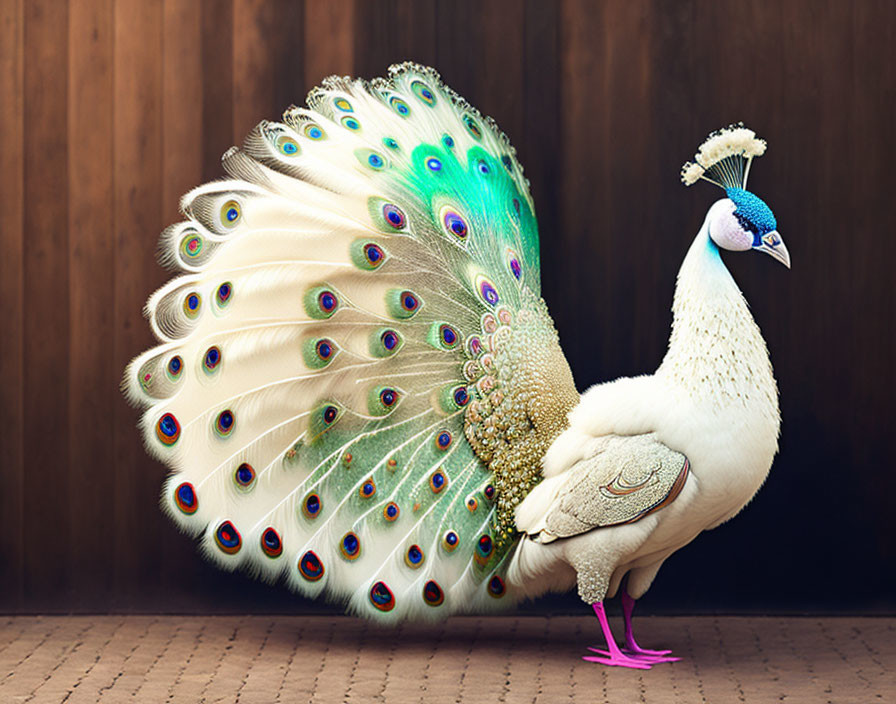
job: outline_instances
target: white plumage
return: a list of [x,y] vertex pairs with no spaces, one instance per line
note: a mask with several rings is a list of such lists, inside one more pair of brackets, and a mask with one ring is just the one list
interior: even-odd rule
[[[425,68],[405,63],[373,83],[334,77],[309,95],[309,109],[288,109],[282,123],[263,122],[222,160],[230,179],[195,188],[181,201],[186,220],[163,232],[159,259],[180,274],[150,297],[146,311],[159,345],[133,360],[122,385],[129,400],[146,408],[140,424],[148,450],[174,470],[162,492],[162,506],[183,530],[202,537],[202,551],[226,569],[243,568],[267,580],[281,579],[298,593],[338,600],[356,613],[390,622],[507,607],[523,598],[574,585],[599,615],[610,652],[601,662],[646,668],[665,656],[638,648],[630,631],[631,598],[645,593],[666,556],[738,512],[761,486],[776,451],[779,422],[777,393],[764,342],[718,251],[758,249],[790,264],[769,208],[745,188],[750,163],[766,146],[742,125],[713,134],[682,173],[687,184],[704,179],[726,189],[727,198],[713,205],[678,274],[670,350],[655,374],[595,386],[579,398],[541,294],[538,235],[529,188],[506,136]],[[602,604],[626,577],[627,654],[618,650],[609,633]]]

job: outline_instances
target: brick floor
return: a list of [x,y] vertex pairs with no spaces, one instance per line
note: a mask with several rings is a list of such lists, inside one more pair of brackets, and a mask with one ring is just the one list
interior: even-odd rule
[[70,617],[0,617],[0,702],[115,703],[308,702],[469,703],[512,702],[710,703],[874,704],[896,702],[896,618],[749,618],[741,617],[641,618],[635,622],[643,645],[672,647],[685,660],[643,671],[608,668],[581,661],[585,645],[597,643],[597,622],[587,617],[458,618],[428,629],[412,625],[388,631],[351,618],[316,617],[78,616]]

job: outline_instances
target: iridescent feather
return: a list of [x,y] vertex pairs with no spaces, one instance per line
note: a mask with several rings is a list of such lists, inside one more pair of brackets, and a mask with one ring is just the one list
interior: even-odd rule
[[353,612],[389,619],[433,617],[513,603],[517,597],[504,581],[507,558],[516,538],[512,510],[539,479],[541,459],[578,398],[551,321],[540,298],[538,233],[529,189],[507,137],[443,84],[433,70],[405,63],[373,83],[334,77],[310,93],[307,108],[289,108],[281,123],[263,122],[222,160],[230,179],[206,184],[187,194],[181,204],[187,220],[165,230],[161,242],[161,262],[181,273],[149,298],[147,315],[160,344],[134,360],[125,375],[125,394],[147,409],[140,422],[149,451],[173,469],[162,493],[162,506],[185,531],[202,536],[203,551],[225,568],[243,567],[269,581],[283,577],[296,592],[346,602]]

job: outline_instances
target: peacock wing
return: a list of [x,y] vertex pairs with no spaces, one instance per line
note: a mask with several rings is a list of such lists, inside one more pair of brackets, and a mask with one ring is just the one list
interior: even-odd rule
[[686,457],[657,441],[652,434],[635,436],[606,436],[592,457],[580,461],[569,470],[569,478],[560,490],[545,518],[545,538],[551,539],[571,537],[597,528],[634,522],[674,501],[683,487],[689,471],[689,464]]
[[184,220],[161,235],[160,261],[181,273],[152,296],[145,310],[160,344],[135,359],[125,373],[125,394],[146,409],[140,422],[148,451],[173,469],[162,491],[162,506],[183,530],[200,537],[203,552],[225,568],[243,567],[267,580],[283,578],[299,593],[346,602],[353,611],[390,620],[486,608],[515,600],[503,580],[506,558],[515,538],[512,509],[538,480],[541,458],[578,398],[550,318],[540,297],[537,227],[527,183],[505,135],[445,86],[433,70],[406,63],[391,68],[389,80],[330,79],[309,94],[308,107],[288,109],[282,123],[263,122],[222,160],[230,179],[206,184],[183,197]]

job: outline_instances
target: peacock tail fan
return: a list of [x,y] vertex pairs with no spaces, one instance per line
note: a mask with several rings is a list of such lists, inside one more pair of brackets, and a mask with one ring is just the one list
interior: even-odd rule
[[160,240],[160,260],[180,274],[152,295],[145,310],[160,344],[136,358],[126,370],[125,394],[146,409],[140,422],[148,451],[173,469],[161,493],[163,508],[184,531],[201,537],[202,551],[225,569],[243,568],[270,582],[283,577],[296,592],[343,602],[354,612],[387,620],[434,618],[454,612],[490,610],[518,599],[503,578],[516,537],[512,510],[539,480],[542,457],[578,398],[551,320],[540,297],[538,233],[527,182],[504,133],[440,82],[437,72],[411,63],[391,67],[389,80],[364,81],[332,77],[310,93],[307,108],[289,108],[281,123],[263,122],[222,158],[229,179],[203,185],[183,197],[185,221],[167,228]]

